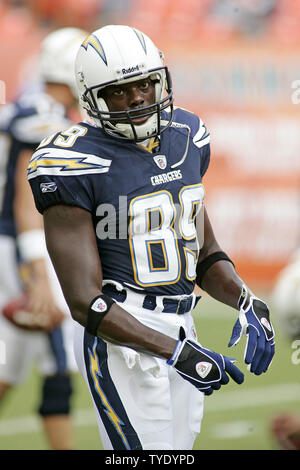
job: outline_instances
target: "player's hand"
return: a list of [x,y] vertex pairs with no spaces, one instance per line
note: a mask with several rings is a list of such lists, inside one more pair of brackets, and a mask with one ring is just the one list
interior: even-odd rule
[[228,346],[231,347],[237,344],[240,340],[242,336],[247,336],[244,359],[245,363],[249,365],[249,370],[257,375],[266,372],[272,361],[275,352],[274,331],[269,316],[269,310],[266,303],[257,298],[251,296],[249,304],[245,309],[241,306],[238,319],[233,328],[232,334]]
[[175,368],[178,373],[186,380],[192,384],[206,395],[212,394],[214,390],[219,390],[221,386],[227,384],[229,380],[228,374],[236,383],[241,384],[244,380],[244,374],[232,363],[236,360],[222,355],[205,348],[199,343],[185,338],[184,328],[180,328],[180,338],[172,356],[166,363]]

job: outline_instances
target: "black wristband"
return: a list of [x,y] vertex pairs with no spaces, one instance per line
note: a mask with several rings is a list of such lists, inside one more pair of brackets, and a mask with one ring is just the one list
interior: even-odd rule
[[226,253],[222,251],[218,251],[213,253],[205,258],[199,263],[197,264],[196,271],[197,276],[196,277],[196,282],[199,287],[201,287],[202,281],[204,276],[209,268],[215,263],[221,260],[229,261],[234,267],[234,262],[230,259]]
[[112,298],[104,294],[101,294],[93,299],[90,304],[87,317],[87,321],[85,329],[89,333],[94,336],[97,336],[97,332],[99,325],[106,314],[107,314],[111,307],[115,302]]

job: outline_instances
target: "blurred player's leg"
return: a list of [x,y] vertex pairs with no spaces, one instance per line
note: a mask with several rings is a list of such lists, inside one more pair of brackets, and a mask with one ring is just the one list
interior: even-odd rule
[[44,377],[39,408],[38,411],[41,417],[46,434],[51,448],[57,450],[69,450],[74,448],[74,441],[72,420],[71,413],[71,399],[73,391],[72,386],[72,373],[77,371],[73,355],[72,340],[73,324],[68,316],[60,327],[55,329],[47,335],[45,333],[43,340],[36,344],[36,350],[38,357],[38,368],[42,376]]
[[[27,376],[34,361],[38,358],[41,368],[41,372],[45,377],[44,384],[50,376],[54,377],[57,371],[61,372],[67,366],[74,370],[73,354],[71,344],[67,348],[67,353],[64,349],[63,337],[70,337],[68,342],[72,343],[70,325],[62,326],[63,333],[55,333],[49,337],[47,333],[25,331],[13,325],[0,314],[0,339],[5,342],[6,359],[5,363],[0,365],[0,402],[14,386],[21,384]],[[43,387],[41,397],[41,405],[44,411],[42,418],[47,438],[52,449],[68,449],[73,448],[73,438],[71,430],[72,423],[69,410],[70,390],[69,378],[63,381],[59,380],[52,380],[52,387]],[[0,280],[0,309],[8,302],[22,293],[16,261],[14,240],[10,237],[0,236],[0,257],[1,261]]]
[[[0,381],[2,385],[3,394],[4,396],[4,390],[8,390],[13,385],[23,380],[27,372],[31,349],[27,338],[32,336],[30,333],[17,328],[10,323],[0,314],[0,339],[5,343],[5,363],[0,365]],[[0,280],[0,310],[6,303],[15,298],[21,293],[21,284],[19,279],[16,261],[16,251],[14,238],[6,236],[0,236],[0,257],[1,261]]]
[[72,425],[70,400],[72,395],[72,384],[70,375],[62,373],[59,373],[52,376],[46,377],[45,376],[42,391],[41,401],[39,409],[39,413],[42,419],[44,430],[49,442],[51,448],[57,450],[72,450],[74,446],[73,426]]
[[69,415],[53,415],[55,416],[43,417],[43,425],[45,433],[47,436],[52,449],[55,450],[73,450],[74,448],[73,424]]
[[71,385],[71,377],[63,372],[55,373],[56,367],[56,360],[55,356],[51,351],[51,345],[46,333],[38,333],[22,331],[10,324],[4,318],[0,318],[0,329],[5,338],[6,344],[6,354],[7,360],[5,365],[0,365],[0,400],[4,399],[6,393],[13,387],[22,383],[25,379],[38,355],[41,362],[47,375],[43,379],[43,386],[41,392],[41,401],[39,410],[43,425],[49,445],[51,449],[70,449],[74,448],[70,403],[72,390]]

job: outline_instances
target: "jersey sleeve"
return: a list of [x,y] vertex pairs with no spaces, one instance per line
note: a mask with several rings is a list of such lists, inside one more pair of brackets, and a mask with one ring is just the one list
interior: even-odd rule
[[60,204],[79,207],[92,212],[95,205],[93,186],[95,182],[95,176],[109,171],[111,161],[99,157],[95,155],[83,153],[57,148],[41,148],[34,153],[30,161],[28,168],[28,178],[33,194],[37,210],[41,213],[51,206]]
[[22,143],[24,148],[32,149],[34,150],[44,138],[64,129],[70,126],[70,121],[59,116],[51,115],[34,112],[27,115],[20,115],[13,120],[10,131],[14,139]]
[[174,121],[180,122],[183,125],[187,125],[189,128],[191,133],[191,137],[194,146],[198,149],[200,160],[200,175],[202,178],[205,174],[208,168],[210,160],[210,134],[204,122],[194,113],[184,109],[180,107],[175,107],[174,117]]
[[200,172],[202,177],[204,176],[208,168],[210,161],[210,134],[206,126],[202,120],[198,117],[198,121],[195,134],[193,136],[193,143],[199,150],[201,162]]

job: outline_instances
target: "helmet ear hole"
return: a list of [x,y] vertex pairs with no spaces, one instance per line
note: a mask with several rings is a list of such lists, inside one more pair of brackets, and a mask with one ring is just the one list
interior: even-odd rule
[[155,98],[156,102],[158,102],[160,101],[162,97],[162,93],[163,89],[162,85],[160,81],[157,81],[155,84]]
[[159,72],[151,75],[150,76],[150,80],[154,83],[155,91],[155,100],[156,102],[160,102],[162,100],[165,87],[165,82],[164,75],[160,72],[159,74]]
[[96,94],[96,98],[97,100],[103,97],[101,95],[103,94],[104,88],[100,88],[97,92]]
[[109,109],[104,98],[100,97],[97,101],[99,109],[103,110],[103,111],[108,113],[109,111]]

